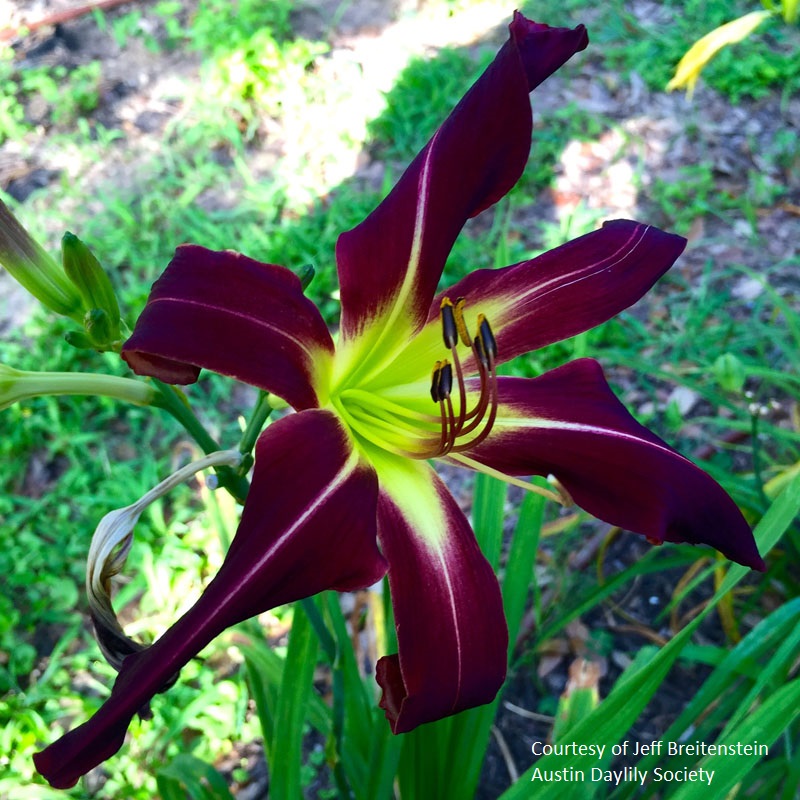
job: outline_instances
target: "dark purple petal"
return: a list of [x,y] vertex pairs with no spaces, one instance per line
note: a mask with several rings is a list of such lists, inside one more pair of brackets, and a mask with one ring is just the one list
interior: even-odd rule
[[135,372],[179,384],[194,382],[203,367],[275,393],[298,410],[318,406],[318,386],[326,379],[334,346],[326,326],[315,305],[303,295],[299,279],[284,267],[262,263],[232,251],[213,251],[194,245],[181,245],[162,276],[154,283],[148,302],[121,354]]
[[[477,333],[477,316],[482,313],[489,321],[497,343],[498,363],[580,333],[606,321],[639,300],[672,265],[686,245],[683,238],[635,221],[615,220],[597,230],[528,261],[500,269],[477,270],[435,298],[430,306],[427,325],[384,371],[379,383],[407,383],[427,378],[434,363],[447,355],[442,342],[440,307],[442,297],[447,296],[454,302],[461,297],[465,298],[464,319],[473,336]],[[474,359],[466,348],[461,348],[466,372],[475,372]]]
[[363,223],[340,237],[336,250],[342,301],[341,331],[345,341],[357,336],[375,320],[388,321],[405,336],[418,330],[424,323],[428,308],[452,244],[466,220],[493,204],[508,192],[523,172],[530,148],[532,123],[528,92],[589,42],[585,29],[550,28],[515,14],[509,39],[495,59],[408,168],[390,194]]
[[381,704],[395,734],[409,731],[422,724],[492,701],[505,679],[508,636],[497,579],[480,550],[468,522],[445,486],[431,469],[421,464],[414,479],[387,483],[381,473],[381,491],[378,504],[379,538],[389,565],[389,578],[400,654],[383,657],[378,661],[376,677],[383,690]]
[[373,469],[362,461],[338,419],[328,411],[310,410],[284,418],[269,426],[258,442],[252,487],[238,530],[222,568],[195,605],[151,647],[126,658],[109,699],[94,716],[34,757],[37,769],[55,788],[67,788],[121,747],[131,720],[196,654],[227,627],[273,607],[332,588],[345,589],[364,588],[383,576],[387,566],[376,545],[377,478]]
[[750,529],[734,502],[712,478],[634,420],[609,388],[598,362],[582,358],[534,379],[500,378],[499,385],[500,407],[495,425],[488,439],[464,455],[508,475],[555,475],[582,509],[607,522],[645,535],[653,542],[671,541],[710,545],[732,560],[755,569],[765,569]]
[[[530,260],[503,269],[474,271],[444,293],[452,298],[465,297],[465,318],[474,330],[477,313],[483,313],[490,321],[498,345],[498,360],[502,362],[590,329],[610,319],[639,300],[675,262],[687,244],[684,238],[635,221],[616,220],[605,224],[601,228]],[[438,325],[440,297],[435,299],[429,313],[429,320]]]

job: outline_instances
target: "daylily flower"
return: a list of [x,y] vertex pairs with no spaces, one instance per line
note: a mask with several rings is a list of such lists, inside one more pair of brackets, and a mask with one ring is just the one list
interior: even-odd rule
[[506,672],[507,635],[498,583],[461,509],[427,461],[436,459],[506,477],[552,474],[579,505],[607,522],[642,533],[652,541],[707,543],[743,564],[763,568],[750,531],[737,508],[717,483],[634,420],[611,392],[596,361],[577,360],[534,379],[497,377],[497,364],[598,325],[638,300],[673,263],[684,247],[684,239],[634,221],[618,221],[542,256],[499,270],[479,270],[436,296],[446,257],[464,222],[504,196],[523,172],[532,139],[529,92],[589,41],[582,25],[572,31],[535,23],[516,13],[508,42],[377,209],[360,225],[340,237],[336,251],[342,310],[337,343],[291,271],[235,253],[182,245],[157,283],[122,355],[136,372],[174,383],[193,383],[203,368],[231,376],[279,396],[296,411],[268,426],[257,443],[251,490],[226,561],[197,604],[150,648],[126,657],[110,697],[95,716],[38,755],[36,765],[54,786],[66,786],[121,747],[129,720],[204,646],[228,626],[271,607],[330,588],[345,589],[370,585],[388,571],[400,653],[381,657],[376,670],[386,714],[395,734],[493,699]]

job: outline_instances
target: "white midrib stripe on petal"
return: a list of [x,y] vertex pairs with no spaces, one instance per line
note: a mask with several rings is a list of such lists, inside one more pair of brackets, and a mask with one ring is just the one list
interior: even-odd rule
[[[359,461],[359,453],[354,449],[345,463],[330,481],[328,485],[305,510],[301,515],[296,518],[269,550],[264,553],[244,574],[239,577],[239,583],[243,586],[249,583],[256,575],[263,565],[277,554],[303,524],[304,524],[322,508],[330,497],[341,487],[354,471]],[[214,609],[209,618],[209,622],[216,616],[224,611],[226,605],[236,596],[235,592],[226,598],[224,602]]]
[[687,462],[692,463],[679,453],[664,445],[634,435],[609,428],[581,423],[551,420],[544,418],[511,418],[504,416],[495,422],[495,430],[511,433],[521,428],[541,428],[573,431],[578,432],[599,434],[642,444],[659,450],[671,456],[676,456]]
[[[579,283],[601,273],[611,269],[617,264],[628,258],[643,241],[650,226],[643,226],[641,234],[617,259],[610,263],[606,263],[589,273],[582,275],[580,270],[576,271],[577,276],[569,280],[568,276],[560,275],[543,284],[537,284],[527,291],[510,295],[505,301],[511,310],[520,309],[532,294],[538,302],[552,292],[561,290]],[[526,315],[514,316],[503,321],[503,325],[512,324]]]
[[159,297],[150,301],[150,306],[162,302],[171,302],[189,306],[193,306],[246,320],[255,325],[266,329],[290,341],[306,354],[309,360],[313,362],[320,354],[321,350],[311,350],[306,343],[294,336],[278,325],[272,324],[267,320],[227,308],[214,305],[195,300],[177,297]]
[[[414,223],[414,230],[406,273],[387,321],[385,331],[391,331],[397,318],[407,302],[418,273],[426,220],[428,187],[430,178],[432,156],[438,135],[438,130],[431,141],[426,153],[418,184],[416,213]],[[378,342],[387,334],[383,333]]]
[[[439,549],[437,554],[442,565],[442,570],[446,583],[449,599],[451,612],[456,639],[457,665],[456,690],[455,698],[450,710],[454,710],[460,698],[462,682],[462,654],[458,609],[452,580],[448,569],[443,550]],[[448,546],[445,541],[444,546]]]

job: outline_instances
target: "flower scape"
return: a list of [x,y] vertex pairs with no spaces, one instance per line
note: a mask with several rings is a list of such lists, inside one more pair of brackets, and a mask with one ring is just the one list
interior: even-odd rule
[[733,501],[713,479],[636,421],[613,395],[596,360],[578,359],[532,379],[497,376],[498,364],[599,325],[639,300],[681,255],[685,239],[639,222],[619,219],[545,254],[502,269],[478,270],[437,295],[446,257],[465,222],[501,199],[520,178],[529,155],[533,125],[529,93],[589,42],[585,28],[551,28],[514,13],[508,41],[382,202],[360,225],[340,236],[336,249],[342,313],[336,342],[292,271],[229,250],[217,252],[195,245],[181,246],[153,289],[121,355],[136,373],[174,384],[193,383],[203,368],[227,375],[278,396],[294,411],[266,427],[257,442],[252,483],[237,532],[222,567],[195,605],[151,646],[122,654],[114,691],[95,715],[35,756],[36,767],[54,787],[66,788],[121,748],[131,719],[174,680],[183,666],[226,628],[269,609],[328,589],[351,590],[369,586],[388,574],[400,652],[381,657],[375,668],[386,716],[395,734],[493,700],[505,680],[508,639],[498,582],[465,516],[428,461],[438,459],[531,488],[522,476],[551,476],[558,491],[604,522],[643,534],[651,542],[702,543],[755,570],[764,568],[749,527]]

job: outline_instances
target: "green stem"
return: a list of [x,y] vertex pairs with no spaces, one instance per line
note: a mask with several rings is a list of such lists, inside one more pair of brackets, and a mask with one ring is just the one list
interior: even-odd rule
[[249,454],[253,449],[257,439],[266,421],[274,409],[269,403],[270,394],[262,390],[259,394],[259,398],[248,422],[239,445],[239,451],[244,455]]
[[[160,395],[160,399],[155,403],[166,410],[180,423],[199,445],[206,455],[223,449],[209,434],[197,418],[180,390],[173,386],[162,382],[154,378],[153,382]],[[249,489],[249,481],[230,467],[217,467],[216,471],[219,479],[219,485],[226,489],[239,503],[244,503]]]

